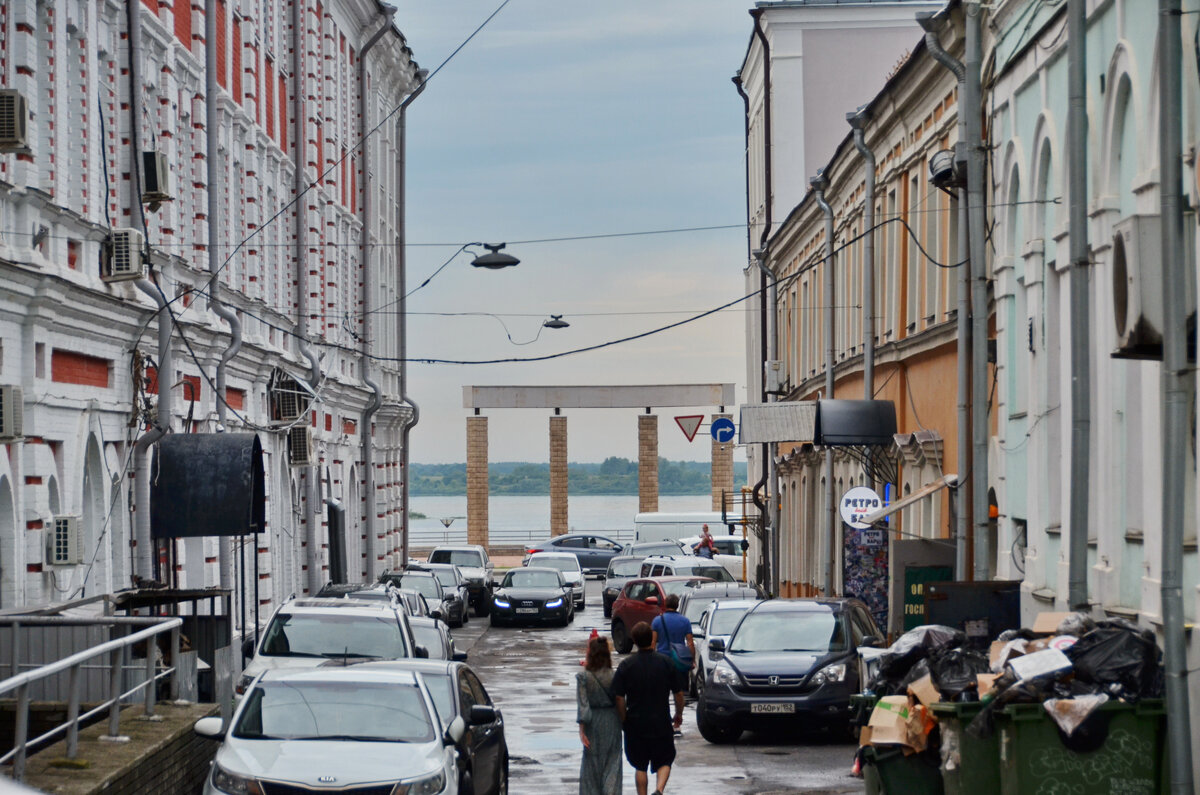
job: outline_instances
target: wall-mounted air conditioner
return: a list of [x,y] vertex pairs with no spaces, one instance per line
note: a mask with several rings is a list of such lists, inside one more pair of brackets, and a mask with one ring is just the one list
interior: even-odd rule
[[5,152],[28,150],[28,108],[25,98],[19,91],[11,89],[0,90],[0,151]]
[[168,165],[168,160],[165,153],[157,151],[145,151],[141,154],[143,159],[142,176],[142,202],[150,205],[151,212],[157,210],[160,203],[173,200],[172,181]]
[[0,385],[0,439],[7,440],[18,439],[23,436],[23,406],[22,391],[20,387],[9,385]]
[[770,394],[783,394],[787,392],[787,374],[784,367],[784,363],[779,360],[769,360],[764,363],[764,375],[765,391]]
[[313,447],[312,428],[306,424],[291,428],[288,432],[288,446],[289,466],[294,467],[306,467],[315,463],[315,456]]
[[76,565],[83,562],[83,557],[80,516],[75,515],[56,515],[53,519],[53,525],[46,539],[47,548],[46,555],[47,562],[52,565]]
[[269,389],[272,419],[277,422],[290,423],[299,419],[307,413],[316,396],[308,384],[279,370]]
[[145,273],[143,250],[144,238],[139,230],[130,228],[119,228],[113,230],[103,258],[101,277],[105,282],[111,282],[142,279]]

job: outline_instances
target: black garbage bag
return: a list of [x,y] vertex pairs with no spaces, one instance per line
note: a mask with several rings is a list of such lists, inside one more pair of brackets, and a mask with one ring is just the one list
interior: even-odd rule
[[928,663],[933,683],[944,701],[956,701],[967,691],[977,691],[977,674],[990,672],[989,659],[984,653],[968,649],[949,649],[937,652],[929,658]]
[[1033,640],[1037,635],[1027,628],[1021,628],[1019,629],[1011,629],[1005,630],[998,635],[996,639],[1002,642],[1006,642],[1020,638],[1027,640]]
[[1060,623],[1056,631],[1057,635],[1067,635],[1075,637],[1081,637],[1090,631],[1096,628],[1095,622],[1085,612],[1072,612],[1065,618]]
[[1141,699],[1161,696],[1163,679],[1160,650],[1155,642],[1153,634],[1124,619],[1111,619],[1097,623],[1097,628],[1087,633],[1064,652],[1073,662],[1075,678],[1080,682],[1094,686],[1110,696],[1132,702]]
[[906,694],[909,686],[926,675],[930,674],[929,659],[921,659],[916,662],[909,671],[897,684],[897,692],[901,694]]
[[878,695],[902,693],[900,684],[917,662],[940,650],[961,646],[967,639],[962,631],[942,625],[924,625],[906,632],[881,655],[878,670],[870,685],[872,690]]

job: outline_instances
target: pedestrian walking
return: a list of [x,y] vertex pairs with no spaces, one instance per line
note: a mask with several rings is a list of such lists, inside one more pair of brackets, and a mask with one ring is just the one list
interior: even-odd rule
[[[655,795],[663,795],[675,756],[674,731],[682,726],[686,677],[670,659],[655,651],[652,630],[647,622],[639,622],[630,631],[638,652],[623,661],[615,673],[612,686],[618,714],[623,724],[626,758],[635,770],[635,782],[638,795],[647,795],[648,771],[654,771],[656,778]],[[672,699],[674,704],[674,717],[670,710]]]
[[667,656],[675,663],[677,668],[685,673],[691,669],[695,658],[695,648],[690,619],[677,612],[680,600],[676,594],[668,594],[665,603],[665,612],[654,619],[651,625],[652,633],[652,642],[658,652]]
[[621,722],[618,716],[612,688],[614,676],[608,639],[603,636],[589,639],[584,671],[576,674],[577,684],[577,719],[583,751],[580,772],[580,795],[620,795],[622,787],[621,745],[622,741]]

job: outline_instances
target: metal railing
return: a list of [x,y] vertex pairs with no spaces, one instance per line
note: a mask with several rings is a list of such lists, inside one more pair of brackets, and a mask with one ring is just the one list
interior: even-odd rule
[[[119,738],[121,701],[144,688],[144,711],[147,718],[154,717],[156,685],[160,678],[171,676],[171,698],[178,699],[179,681],[174,663],[179,660],[181,618],[140,618],[108,617],[90,621],[63,616],[0,616],[0,624],[9,624],[14,642],[22,626],[59,625],[73,622],[114,624],[130,626],[149,625],[144,629],[90,648],[49,664],[24,672],[17,673],[19,648],[13,648],[13,676],[0,682],[0,697],[15,690],[16,708],[16,728],[13,748],[0,757],[0,765],[13,761],[13,778],[23,782],[28,747],[48,740],[66,731],[67,757],[73,759],[77,756],[79,724],[108,710],[108,738]],[[29,740],[30,685],[64,672],[69,673],[67,720],[38,737]],[[85,663],[109,654],[109,699],[84,714],[80,714],[80,680]],[[144,641],[146,645],[145,680],[121,693],[124,653],[129,648]],[[165,632],[170,632],[170,659],[174,665],[157,672],[156,637]]]

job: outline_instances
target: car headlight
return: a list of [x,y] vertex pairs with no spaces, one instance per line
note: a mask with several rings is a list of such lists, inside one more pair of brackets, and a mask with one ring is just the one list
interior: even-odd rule
[[223,793],[230,793],[230,795],[262,795],[262,790],[259,784],[255,779],[234,774],[224,769],[218,764],[214,764],[212,769],[211,782],[214,788]]
[[411,781],[398,783],[392,791],[392,795],[436,795],[444,790],[446,783],[444,772],[439,771],[429,776]]
[[494,606],[499,607],[503,609],[507,609],[511,607],[510,602],[496,597],[493,601]]
[[243,695],[253,682],[255,677],[254,675],[243,674],[239,679],[236,685],[236,693],[239,695]]
[[846,673],[846,663],[837,663],[826,666],[814,674],[811,679],[812,684],[819,686],[826,683],[836,683],[844,681]]
[[563,604],[563,598],[559,598],[546,602],[545,607],[551,609],[561,607]]
[[736,671],[726,662],[722,660],[715,665],[712,670],[712,683],[729,686],[734,686],[740,683],[740,677]]

